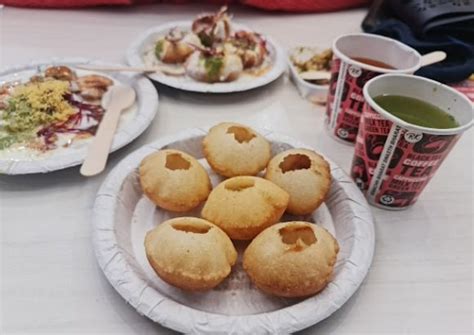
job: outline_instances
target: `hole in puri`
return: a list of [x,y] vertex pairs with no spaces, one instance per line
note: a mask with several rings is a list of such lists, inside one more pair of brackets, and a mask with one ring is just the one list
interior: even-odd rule
[[246,128],[237,126],[232,126],[227,129],[227,133],[229,134],[233,134],[236,141],[240,143],[246,142],[246,143],[251,141],[252,139],[256,137],[256,135]]
[[201,223],[193,222],[195,223],[176,223],[172,224],[172,227],[176,230],[182,231],[188,233],[202,234],[206,234],[211,228],[211,226]]
[[166,158],[166,162],[165,167],[168,169],[173,170],[177,170],[181,169],[182,170],[187,170],[190,168],[191,164],[178,153],[171,153],[173,154],[168,154]]
[[279,233],[281,237],[283,243],[289,245],[293,245],[295,246],[294,250],[301,250],[308,246],[309,246],[317,242],[314,232],[309,226],[303,225],[291,225],[279,229]]
[[239,179],[235,179],[227,181],[225,185],[225,189],[232,191],[240,191],[254,186],[255,185],[255,181],[253,179],[249,178],[237,178]]
[[311,167],[311,161],[309,157],[305,155],[301,154],[289,154],[291,155],[287,155],[279,165],[279,167],[283,173],[285,173],[289,171],[293,171],[297,170],[308,169]]

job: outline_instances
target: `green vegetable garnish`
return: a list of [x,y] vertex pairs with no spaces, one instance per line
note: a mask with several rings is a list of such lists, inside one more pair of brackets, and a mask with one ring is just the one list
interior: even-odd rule
[[163,50],[163,46],[164,42],[163,40],[159,40],[156,44],[155,49],[155,54],[158,59],[160,59],[160,56]]
[[8,100],[8,105],[2,114],[2,118],[5,123],[4,128],[9,132],[17,133],[30,131],[39,126],[42,126],[56,122],[66,121],[70,115],[76,113],[74,109],[65,98],[65,94],[69,94],[69,83],[63,81],[52,80],[38,83],[33,83],[17,86]]
[[0,137],[0,150],[1,150],[5,149],[18,142],[18,140],[16,136],[12,135],[5,135],[7,136]]
[[35,134],[30,132],[20,133],[15,133],[3,132],[5,133],[0,133],[0,150],[2,150],[8,148],[14,144],[19,143],[25,142],[33,139],[35,135],[33,135]]
[[217,80],[220,74],[221,69],[223,65],[223,61],[222,57],[214,57],[214,56],[205,59],[205,68],[208,75],[211,80]]
[[6,129],[11,132],[22,132],[30,130],[41,124],[45,123],[49,123],[54,119],[51,114],[45,113],[37,114],[33,115],[31,107],[27,100],[21,96],[19,97],[11,98],[8,102],[8,106],[4,112],[4,119],[7,123],[5,126]]

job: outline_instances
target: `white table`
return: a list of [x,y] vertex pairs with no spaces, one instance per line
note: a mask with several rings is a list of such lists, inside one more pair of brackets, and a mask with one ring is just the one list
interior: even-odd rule
[[[147,131],[136,141],[112,156],[106,172],[98,177],[87,179],[80,176],[77,167],[45,175],[0,177],[1,274],[1,333],[78,333],[151,334],[172,332],[138,315],[109,285],[96,263],[91,244],[90,213],[95,194],[107,173],[127,154],[160,136],[167,135],[188,127],[209,125],[223,120],[235,120],[257,123],[286,133],[319,148],[347,171],[352,158],[352,148],[330,139],[323,128],[323,109],[301,99],[285,75],[270,86],[245,93],[215,96],[185,93],[160,86],[160,113]],[[373,208],[376,224],[376,253],[371,270],[358,292],[335,315],[302,333],[334,334],[469,333],[473,332],[473,234],[473,130],[461,139],[415,206],[403,212],[391,212]],[[2,66],[26,62],[32,59],[50,57],[82,56],[110,61],[122,61],[125,49],[135,36],[149,27],[173,20],[187,19],[213,7],[199,6],[149,6],[134,8],[102,8],[91,10],[33,10],[5,8],[0,13]],[[365,12],[361,10],[315,15],[274,14],[240,8],[234,10],[236,19],[278,39],[284,47],[315,44],[328,45],[338,34],[357,31]],[[276,102],[271,113],[262,113],[262,109]]]

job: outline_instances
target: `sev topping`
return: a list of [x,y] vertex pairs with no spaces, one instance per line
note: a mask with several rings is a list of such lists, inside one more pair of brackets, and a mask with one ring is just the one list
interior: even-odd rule
[[69,83],[65,81],[53,80],[32,83],[16,86],[8,102],[8,106],[5,110],[3,118],[6,123],[6,128],[11,132],[21,132],[29,130],[38,126],[67,120],[69,116],[75,113],[74,109],[65,98],[65,95],[70,94]]

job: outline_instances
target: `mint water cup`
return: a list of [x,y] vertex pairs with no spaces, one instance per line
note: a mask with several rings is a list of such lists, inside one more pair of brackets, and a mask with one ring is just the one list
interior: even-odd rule
[[[363,91],[366,102],[362,115],[356,141],[355,152],[352,163],[351,174],[357,185],[366,193],[369,203],[378,207],[394,210],[406,208],[415,203],[424,188],[428,183],[464,131],[470,128],[473,124],[473,107],[470,101],[462,94],[447,86],[432,80],[416,76],[392,74],[386,74],[372,79],[365,85]],[[390,113],[373,99],[384,95],[400,96],[421,100],[439,108],[454,117],[456,123],[455,127],[446,129],[425,127],[409,123]],[[421,115],[420,110],[406,110],[409,114],[418,112],[417,117]]]
[[386,73],[404,73],[411,74],[418,70],[421,64],[421,56],[417,51],[406,45],[393,39],[371,34],[360,33],[340,36],[333,42],[333,50],[334,56],[331,67],[331,76],[328,93],[326,115],[326,124],[331,135],[335,138],[350,144],[355,143],[364,101],[364,97],[362,92],[364,84],[373,77]]

